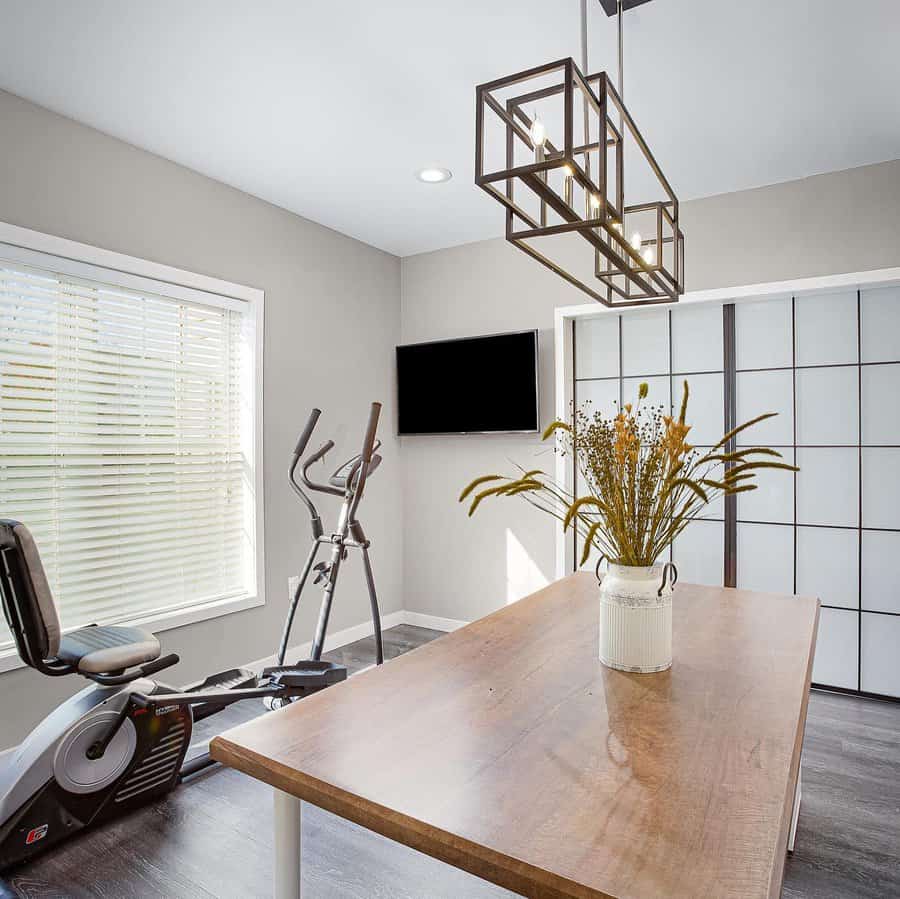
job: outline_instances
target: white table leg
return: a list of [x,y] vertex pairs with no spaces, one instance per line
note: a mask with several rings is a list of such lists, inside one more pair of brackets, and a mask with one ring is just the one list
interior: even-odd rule
[[794,849],[802,792],[802,770],[798,770],[798,775],[794,799],[788,845],[788,852],[793,853]]
[[274,789],[274,840],[275,852],[274,893],[275,899],[301,899],[301,800],[278,789]]

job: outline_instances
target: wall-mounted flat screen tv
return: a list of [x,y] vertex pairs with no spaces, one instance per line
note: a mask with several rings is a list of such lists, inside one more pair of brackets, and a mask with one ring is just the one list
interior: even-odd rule
[[477,433],[532,433],[538,431],[538,355],[537,330],[479,337],[397,346],[398,401],[399,435]]

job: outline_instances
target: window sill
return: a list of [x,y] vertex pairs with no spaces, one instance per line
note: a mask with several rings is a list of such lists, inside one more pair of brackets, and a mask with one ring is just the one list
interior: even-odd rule
[[[125,622],[116,622],[129,626],[139,627],[157,634],[164,631],[220,617],[264,605],[265,601],[262,596],[252,595],[243,597],[223,599],[188,608],[148,616]],[[20,668],[27,667],[18,654],[14,646],[0,651],[0,674]]]

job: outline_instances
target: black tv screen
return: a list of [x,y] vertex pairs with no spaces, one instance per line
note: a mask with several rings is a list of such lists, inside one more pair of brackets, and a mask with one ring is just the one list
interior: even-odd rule
[[399,434],[427,434],[511,432],[536,432],[538,426],[537,331],[529,331],[480,337],[397,346]]

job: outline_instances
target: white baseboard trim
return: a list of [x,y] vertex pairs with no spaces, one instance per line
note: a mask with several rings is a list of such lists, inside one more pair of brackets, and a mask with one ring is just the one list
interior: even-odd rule
[[465,626],[470,623],[469,621],[441,617],[405,610],[402,613],[404,619],[403,623],[410,625],[442,631],[450,632]]
[[[374,630],[371,620],[326,635],[324,646],[326,652],[349,644],[373,634]],[[289,647],[286,653],[286,662],[308,658],[311,650],[311,640],[302,644]],[[401,610],[382,616],[382,630],[404,623],[404,612]],[[256,671],[260,671],[264,668],[276,664],[276,653],[241,666]]]
[[[382,616],[382,631],[399,625],[404,624],[448,632],[458,629],[470,623],[466,621],[441,617],[405,610],[399,610]],[[328,651],[339,648],[371,635],[375,632],[371,620],[328,634],[325,641],[324,650]],[[292,661],[307,658],[311,650],[311,641],[287,648],[286,661]],[[257,672],[264,668],[276,664],[276,658],[273,654],[241,666]]]

